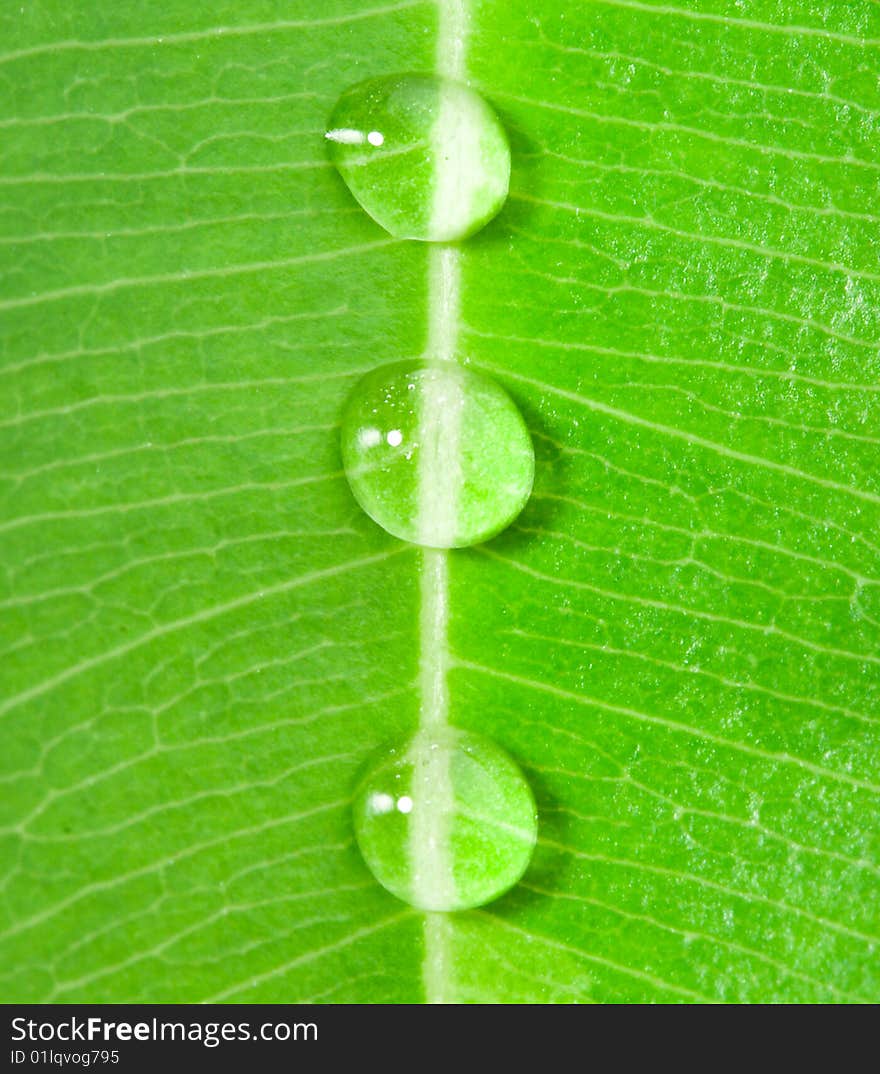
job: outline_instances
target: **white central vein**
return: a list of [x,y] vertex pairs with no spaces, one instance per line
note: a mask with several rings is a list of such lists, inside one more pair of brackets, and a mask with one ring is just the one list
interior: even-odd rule
[[[427,737],[447,727],[449,703],[447,677],[449,662],[448,639],[448,552],[426,548],[423,552],[421,581],[420,654],[420,733]],[[425,527],[450,532],[455,523],[456,506],[452,497],[437,490],[454,488],[455,482],[449,480],[450,469],[457,466],[460,431],[460,399],[432,398],[430,384],[423,397],[420,440],[425,450],[420,451],[419,492],[420,514]],[[447,823],[452,811],[453,791],[445,753],[436,750],[417,775],[431,802],[421,816],[414,810],[410,846],[413,885],[417,895],[436,897],[445,893],[452,880]],[[460,319],[460,253],[455,246],[435,245],[429,250],[427,358],[440,361],[455,361]],[[426,1002],[434,1004],[451,1001],[450,974],[449,924],[443,913],[425,913],[423,981]],[[466,76],[464,59],[468,20],[465,0],[438,0],[437,74],[461,81]],[[446,193],[441,185],[435,193],[434,215],[443,213]],[[444,119],[442,106],[434,132],[435,138],[443,138]]]

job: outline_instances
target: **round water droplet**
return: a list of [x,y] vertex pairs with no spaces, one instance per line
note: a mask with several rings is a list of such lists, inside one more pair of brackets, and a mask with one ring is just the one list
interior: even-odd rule
[[359,83],[343,93],[332,112],[326,133],[332,160],[357,201],[374,220],[396,237],[442,242],[456,241],[475,233],[499,212],[508,194],[511,150],[497,114],[481,96],[460,83],[434,76],[405,74],[378,78]]
[[522,416],[509,395],[495,381],[450,362],[409,361],[377,368],[360,381],[352,392],[343,414],[341,442],[344,467],[354,496],[368,515],[395,537],[434,548],[462,547],[480,543],[499,533],[520,513],[530,494],[534,476],[534,447]]
[[537,816],[533,794],[522,772],[506,752],[484,737],[449,728],[433,734],[420,732],[402,746],[386,752],[362,779],[354,798],[354,821],[357,840],[365,861],[377,880],[397,897],[423,910],[450,911],[477,907],[503,894],[519,880],[529,863],[537,838]]

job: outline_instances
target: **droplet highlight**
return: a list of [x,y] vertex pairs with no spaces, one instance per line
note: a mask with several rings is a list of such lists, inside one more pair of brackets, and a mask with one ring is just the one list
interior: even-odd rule
[[433,548],[465,547],[486,541],[506,528],[519,514],[532,492],[535,461],[531,438],[521,413],[506,391],[491,379],[451,362],[409,361],[376,368],[357,384],[344,409],[341,434],[342,459],[351,490],[363,510],[389,533],[405,541]]
[[404,901],[425,911],[452,911],[473,908],[497,898],[518,882],[528,866],[537,838],[537,813],[531,789],[518,766],[506,752],[483,736],[448,728],[433,733],[420,732],[401,746],[386,751],[361,780],[354,798],[354,824],[357,841],[367,866],[382,886]]
[[372,218],[395,237],[450,243],[473,235],[498,213],[507,198],[510,173],[510,151],[506,133],[495,111],[480,95],[461,83],[435,76],[405,74],[376,78],[354,85],[342,94],[331,115],[325,135],[332,160],[356,200]]

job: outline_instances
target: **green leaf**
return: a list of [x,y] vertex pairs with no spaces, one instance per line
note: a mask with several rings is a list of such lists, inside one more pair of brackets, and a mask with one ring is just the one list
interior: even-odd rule
[[[878,157],[880,10],[867,0],[827,5],[788,0],[409,2],[369,8],[352,0],[148,5],[49,1],[3,12],[0,411],[3,888],[0,915],[3,998],[22,1001],[878,1001],[880,669]],[[512,528],[481,548],[425,554],[386,535],[357,508],[341,472],[337,426],[349,388],[371,367],[424,356],[461,359],[498,379],[522,407],[537,447],[536,492]],[[523,766],[539,803],[539,844],[525,879],[501,900],[462,915],[421,915],[375,884],[354,846],[349,802],[363,764],[377,747],[435,719],[491,737]],[[327,159],[323,127],[339,94],[353,82],[405,70],[465,78],[499,110],[512,142],[511,198],[498,218],[460,248],[392,240],[357,206]]]

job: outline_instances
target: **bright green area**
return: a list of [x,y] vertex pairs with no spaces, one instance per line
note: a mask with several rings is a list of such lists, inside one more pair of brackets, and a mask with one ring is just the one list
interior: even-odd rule
[[[509,389],[532,429],[538,457],[535,492],[518,521],[490,545],[451,556],[452,719],[502,745],[525,768],[542,816],[538,847],[525,880],[496,904],[450,919],[447,992],[463,1000],[878,1000],[880,673],[880,409],[878,225],[880,12],[875,4],[707,0],[679,4],[474,2],[466,66],[512,136],[511,196],[499,217],[463,248],[461,352]],[[376,885],[355,848],[349,809],[360,766],[383,741],[406,737],[416,725],[420,555],[383,533],[354,504],[341,471],[337,423],[352,385],[372,366],[421,355],[427,335],[428,250],[391,239],[358,208],[326,157],[325,122],[341,90],[364,77],[433,68],[437,12],[429,2],[371,11],[350,0],[323,3],[103,4],[50,0],[3,11],[0,404],[0,675],[3,681],[1,987],[3,999],[419,1001],[423,994],[423,919]]]
[[522,415],[506,391],[496,382],[448,360],[440,362],[404,362],[379,367],[358,382],[344,408],[341,427],[341,452],[346,474],[355,498],[371,518],[394,536],[433,548],[466,547],[494,537],[519,515],[533,487],[536,454]]
[[448,727],[440,732],[422,732],[381,752],[359,782],[354,799],[354,825],[358,844],[367,864],[381,884],[403,901],[425,910],[454,911],[480,906],[508,891],[527,869],[537,837],[537,820],[534,797],[519,767],[500,747],[482,736]]
[[511,162],[508,140],[496,113],[479,94],[457,82],[435,76],[397,74],[364,81],[346,89],[333,109],[326,134],[330,156],[358,203],[383,227],[395,237],[434,241],[458,241],[476,232],[499,212],[508,194]]

